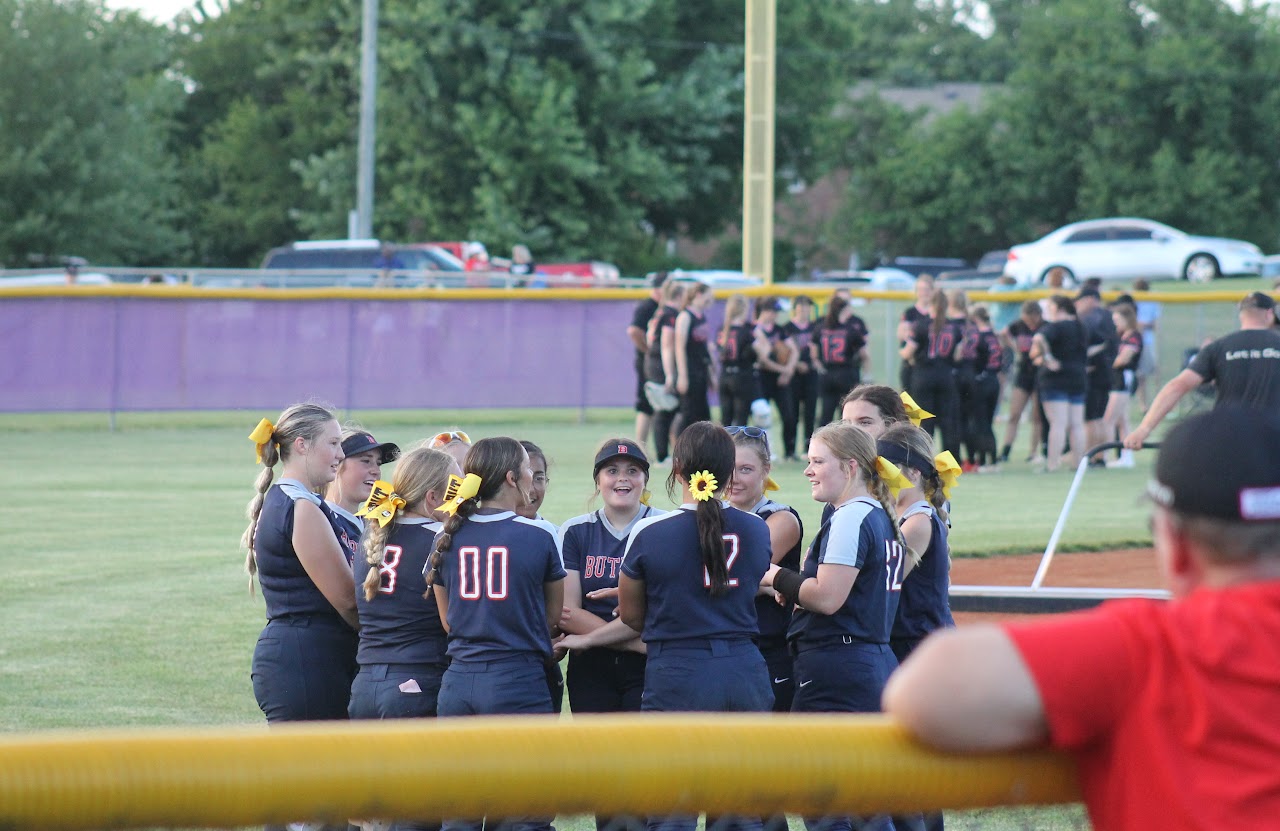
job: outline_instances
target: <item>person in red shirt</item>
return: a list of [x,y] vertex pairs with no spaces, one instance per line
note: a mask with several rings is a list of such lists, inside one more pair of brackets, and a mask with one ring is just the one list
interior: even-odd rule
[[1163,442],[1148,493],[1155,506],[1151,523],[1158,559],[1173,601],[1125,600],[1035,623],[967,626],[929,637],[889,680],[883,700],[885,710],[923,743],[947,751],[989,751],[1049,745],[1068,753],[1077,761],[1081,790],[1095,831],[1127,831],[1274,827],[1280,824],[1280,536],[1280,420],[1272,413],[1226,405],[1178,424]]

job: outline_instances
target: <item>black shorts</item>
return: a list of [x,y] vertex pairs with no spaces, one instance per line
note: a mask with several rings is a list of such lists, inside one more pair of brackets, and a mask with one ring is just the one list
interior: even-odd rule
[[1029,395],[1035,392],[1037,385],[1036,367],[1032,363],[1027,370],[1019,369],[1014,379],[1014,386],[1018,389],[1022,390]]

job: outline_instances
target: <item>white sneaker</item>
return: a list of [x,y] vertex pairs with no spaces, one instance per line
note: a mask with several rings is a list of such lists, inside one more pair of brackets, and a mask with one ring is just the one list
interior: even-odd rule
[[1106,467],[1110,469],[1131,469],[1135,467],[1135,462],[1131,454],[1127,456],[1122,456],[1117,459],[1110,460],[1106,462]]

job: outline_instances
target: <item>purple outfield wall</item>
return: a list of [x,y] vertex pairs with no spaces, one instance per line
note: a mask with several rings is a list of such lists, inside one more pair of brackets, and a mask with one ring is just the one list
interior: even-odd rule
[[369,300],[151,299],[128,297],[17,297],[0,299],[0,412],[37,411],[272,408],[314,397],[343,409],[628,406],[634,401],[633,350],[625,334],[635,300]]

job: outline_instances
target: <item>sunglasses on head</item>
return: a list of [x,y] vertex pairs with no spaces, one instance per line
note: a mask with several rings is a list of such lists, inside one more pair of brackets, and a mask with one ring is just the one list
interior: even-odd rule
[[759,440],[768,445],[769,439],[767,430],[754,426],[729,426],[724,429],[732,436],[740,434],[744,435],[749,438]]
[[432,438],[430,443],[432,447],[436,447],[448,444],[454,441],[459,441],[467,444],[471,444],[471,440],[467,433],[457,429],[457,431],[447,431],[438,433]]

